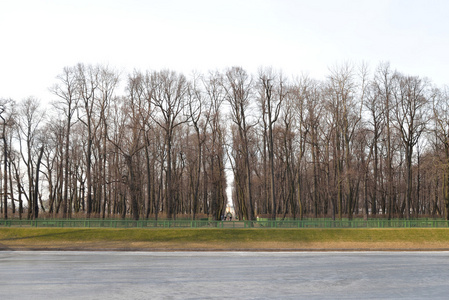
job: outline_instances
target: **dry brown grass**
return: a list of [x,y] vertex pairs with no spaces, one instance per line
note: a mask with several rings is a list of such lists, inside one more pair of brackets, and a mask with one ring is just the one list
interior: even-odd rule
[[150,251],[186,251],[190,250],[205,251],[316,251],[330,251],[334,250],[347,251],[359,250],[363,251],[388,250],[449,250],[449,229],[335,229],[321,230],[307,229],[303,230],[275,229],[209,229],[205,230],[195,229],[173,229],[159,230],[137,229],[46,229],[23,228],[2,228],[0,232],[0,250],[52,250],[115,250]]

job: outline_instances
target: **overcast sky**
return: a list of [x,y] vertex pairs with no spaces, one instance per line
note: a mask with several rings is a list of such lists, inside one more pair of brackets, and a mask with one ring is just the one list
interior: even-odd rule
[[283,70],[286,75],[291,76],[307,73],[312,77],[324,79],[330,66],[346,61],[360,62],[365,60],[373,70],[380,61],[389,61],[392,67],[410,75],[428,76],[437,85],[449,84],[449,39],[449,1],[364,0],[320,0],[264,0],[252,1],[248,0],[204,1],[172,0],[154,1],[132,0],[53,0],[0,0],[0,97],[18,100],[34,95],[45,102],[54,97],[47,91],[64,66],[72,66],[79,62],[94,64],[108,64],[125,74],[135,69],[143,70],[167,68],[187,74],[194,70],[202,72],[234,66],[241,66],[254,74],[260,66],[269,66]]

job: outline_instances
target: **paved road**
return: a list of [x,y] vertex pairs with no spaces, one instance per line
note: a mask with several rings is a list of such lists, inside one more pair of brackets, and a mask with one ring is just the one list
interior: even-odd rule
[[250,299],[446,299],[449,292],[449,252],[372,252],[342,253],[338,252],[312,253],[190,252],[155,252],[151,253],[121,252],[28,252],[1,251],[0,256],[0,294],[3,299],[216,299],[227,298]]

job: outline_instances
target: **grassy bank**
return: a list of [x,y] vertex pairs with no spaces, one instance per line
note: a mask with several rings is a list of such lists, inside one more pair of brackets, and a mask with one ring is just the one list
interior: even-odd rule
[[0,228],[0,249],[55,249],[78,250],[268,250],[382,250],[449,250],[449,229],[305,229],[301,230],[295,229],[156,229],[152,230],[144,229],[97,229],[35,228]]

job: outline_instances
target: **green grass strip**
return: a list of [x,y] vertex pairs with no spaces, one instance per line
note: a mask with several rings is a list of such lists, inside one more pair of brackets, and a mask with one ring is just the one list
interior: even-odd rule
[[0,233],[0,243],[6,244],[10,241],[22,241],[26,243],[39,242],[91,242],[112,241],[135,242],[223,242],[296,242],[300,243],[353,242],[411,242],[415,243],[426,242],[434,242],[449,243],[449,229],[421,229],[417,228],[401,229],[285,229],[156,229],[152,230],[144,229],[89,229],[81,228],[77,229],[71,228],[1,228]]

